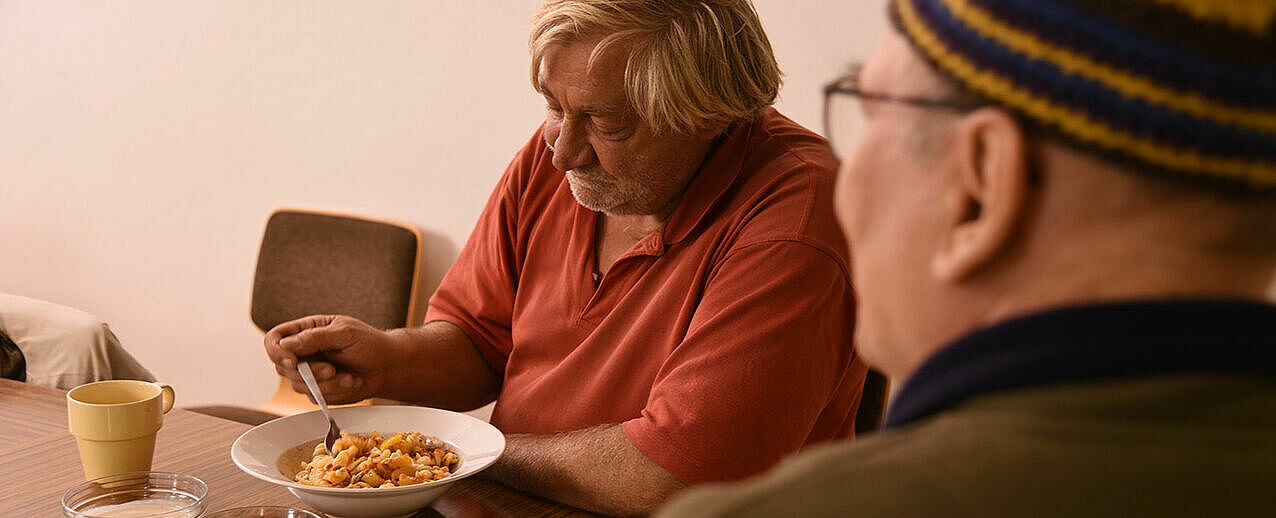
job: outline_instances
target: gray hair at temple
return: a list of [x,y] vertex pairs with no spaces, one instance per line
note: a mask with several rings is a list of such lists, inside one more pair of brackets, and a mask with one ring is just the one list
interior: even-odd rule
[[631,107],[657,132],[690,133],[718,123],[730,123],[749,118],[775,101],[781,82],[781,72],[757,14],[750,0],[547,0],[535,20],[529,43],[531,54],[531,80],[537,91],[544,92],[538,76],[546,50],[552,46],[603,36],[590,55],[590,66],[608,46],[631,38],[637,42],[625,68],[626,91]]

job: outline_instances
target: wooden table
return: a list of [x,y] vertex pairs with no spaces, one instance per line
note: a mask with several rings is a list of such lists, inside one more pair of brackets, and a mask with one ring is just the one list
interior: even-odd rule
[[[65,489],[84,480],[75,440],[67,430],[65,392],[0,379],[0,476],[0,517],[33,517],[60,516],[60,499]],[[260,505],[307,507],[283,488],[251,477],[238,469],[230,459],[230,446],[250,426],[179,409],[165,415],[164,426],[158,434],[153,470],[186,473],[201,478],[209,487],[208,512],[239,506]],[[413,517],[569,517],[594,515],[508,488],[500,484],[468,478]]]

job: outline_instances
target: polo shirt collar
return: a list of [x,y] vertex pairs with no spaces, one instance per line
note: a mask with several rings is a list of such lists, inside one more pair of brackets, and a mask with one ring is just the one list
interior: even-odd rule
[[886,428],[904,425],[935,414],[981,394],[1058,383],[1182,372],[1231,372],[1276,375],[1276,305],[1242,300],[1184,300],[1172,301],[1115,303],[1063,308],[1011,320],[973,332],[947,345],[924,363],[902,388],[887,414]]
[[726,136],[706,160],[688,186],[678,206],[666,222],[662,236],[665,243],[674,244],[686,239],[731,187],[740,175],[749,149],[754,127],[764,115],[760,115],[751,119],[738,123],[728,131]]

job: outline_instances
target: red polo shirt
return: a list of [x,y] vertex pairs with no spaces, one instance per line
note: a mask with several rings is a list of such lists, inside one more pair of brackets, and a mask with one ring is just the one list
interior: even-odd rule
[[831,210],[836,163],[823,139],[770,109],[752,120],[737,125],[700,170],[666,224],[621,256],[597,284],[593,279],[597,214],[576,203],[563,172],[555,169],[539,129],[515,158],[490,198],[466,246],[432,298],[426,320],[446,320],[461,327],[504,381],[491,422],[506,433],[551,433],[620,422],[629,440],[648,457],[687,483],[736,479],[760,472],[803,445],[850,436],[866,368],[852,353],[853,301],[845,244]]

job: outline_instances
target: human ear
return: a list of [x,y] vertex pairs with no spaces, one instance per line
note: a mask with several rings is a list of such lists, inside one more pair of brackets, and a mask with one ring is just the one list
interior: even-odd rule
[[948,172],[956,176],[944,198],[947,203],[943,211],[944,237],[931,260],[931,271],[938,279],[951,282],[964,280],[995,260],[998,253],[1006,248],[1012,240],[1025,206],[1030,173],[1026,137],[1014,117],[1000,108],[982,108],[963,117],[955,130],[950,151],[955,160]]

